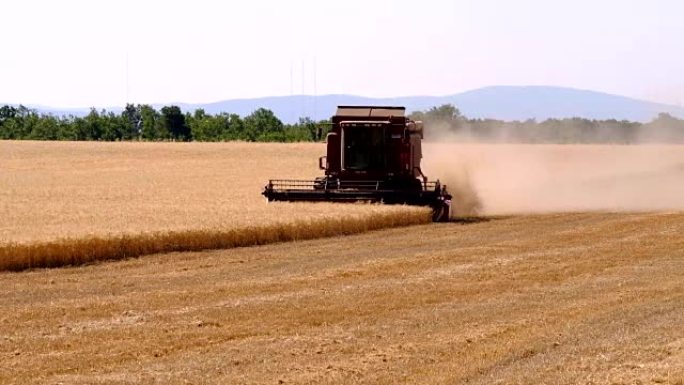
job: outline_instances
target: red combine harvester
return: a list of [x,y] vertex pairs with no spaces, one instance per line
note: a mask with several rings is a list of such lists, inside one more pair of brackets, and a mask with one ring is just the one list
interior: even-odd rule
[[319,158],[319,167],[325,171],[325,176],[310,180],[270,180],[262,193],[270,201],[380,202],[387,204],[400,204],[430,206],[433,210],[433,220],[437,222],[448,221],[452,196],[446,191],[446,186],[437,181],[429,182],[419,166],[422,157],[421,142],[423,135],[423,123],[405,117],[405,107],[353,106],[340,106],[332,119],[332,130],[327,136],[327,155]]

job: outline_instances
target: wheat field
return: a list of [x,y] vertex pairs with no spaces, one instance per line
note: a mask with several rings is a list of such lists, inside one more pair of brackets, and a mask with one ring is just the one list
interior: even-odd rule
[[[427,210],[419,208],[357,204],[266,203],[260,192],[269,178],[311,179],[321,174],[316,159],[326,150],[323,144],[189,143],[119,143],[29,142],[1,141],[0,146],[0,270],[69,265],[144,255],[158,252],[185,251],[242,246],[360,232],[374,229],[428,222]],[[453,212],[458,216],[494,215],[545,212],[616,211],[621,212],[684,210],[684,152],[680,146],[603,146],[438,144],[426,143],[423,169],[433,179],[442,178],[454,196]]]
[[[0,141],[0,241],[25,243],[88,235],[134,234],[193,229],[246,227],[302,219],[329,217],[339,205],[292,203],[267,203],[261,193],[269,178],[311,179],[322,174],[318,167],[318,158],[326,150],[322,144],[208,143],[152,143],[26,142]],[[343,213],[354,216],[380,212],[377,206],[346,205]]]
[[18,269],[81,263],[162,252],[251,245],[269,242],[351,233],[384,227],[428,222],[430,213],[421,208],[360,204],[338,205],[322,203],[268,203],[260,194],[269,178],[296,179],[311,179],[321,174],[317,160],[324,150],[323,144],[173,143],[17,142],[0,140],[0,269]]
[[[425,173],[448,181],[460,212],[487,214],[440,224],[423,224],[428,218],[421,209],[369,205],[267,204],[259,194],[268,177],[309,178],[318,174],[315,160],[324,147],[320,144],[74,143],[0,142],[0,227],[3,270],[21,270],[27,267],[73,265],[113,257],[125,259],[69,268],[0,272],[0,384],[455,384],[653,384],[684,385],[684,198],[684,152],[680,147],[441,145],[426,155]],[[340,234],[350,235],[313,240],[308,238]],[[413,223],[410,227],[378,230]]]
[[[326,150],[323,144],[189,143],[119,143],[29,142],[1,141],[0,146],[0,270],[69,265],[144,255],[158,252],[185,251],[242,246],[360,232],[374,229],[428,222],[426,209],[361,204],[351,205],[296,203],[266,203],[260,193],[268,178],[310,179],[321,174],[316,159]],[[684,209],[684,152],[680,146],[602,146],[437,144],[426,143],[423,170],[433,179],[442,178],[454,196],[453,212],[458,216],[494,215],[546,212],[618,211],[622,212],[675,210]]]

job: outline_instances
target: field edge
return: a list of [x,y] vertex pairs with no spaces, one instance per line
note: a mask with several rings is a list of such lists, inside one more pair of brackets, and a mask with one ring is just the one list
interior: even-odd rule
[[36,268],[51,268],[81,265],[101,261],[118,260],[160,253],[234,248],[300,240],[304,240],[354,234],[375,230],[430,223],[432,214],[422,209],[378,214],[366,217],[351,217],[304,220],[260,226],[250,226],[231,229],[209,229],[162,232],[149,234],[100,236],[91,236],[76,238],[68,238],[52,241],[23,244],[12,244],[0,245],[0,271],[21,271]]

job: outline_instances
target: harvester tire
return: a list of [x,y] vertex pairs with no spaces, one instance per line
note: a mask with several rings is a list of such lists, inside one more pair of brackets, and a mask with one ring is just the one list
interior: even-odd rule
[[432,217],[433,222],[448,222],[450,218],[450,204],[447,202],[443,202],[433,208],[433,212]]

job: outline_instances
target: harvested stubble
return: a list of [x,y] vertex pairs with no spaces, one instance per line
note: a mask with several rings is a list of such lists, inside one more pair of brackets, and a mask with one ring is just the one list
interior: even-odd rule
[[469,224],[423,225],[334,238],[214,251],[165,254],[69,269],[52,269],[0,274],[0,384],[278,384],[589,384],[684,384],[684,214],[584,214],[537,215],[496,218]]
[[260,193],[268,178],[312,178],[318,174],[316,159],[325,150],[322,144],[186,143],[120,143],[24,142],[0,141],[0,270],[18,270],[27,268],[72,265],[107,259],[117,259],[159,252],[195,250],[255,245],[273,242],[355,233],[367,230],[426,222],[429,218],[425,209],[371,205],[295,204],[267,204]]

